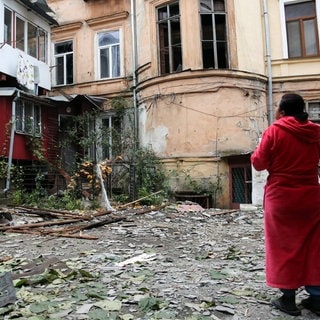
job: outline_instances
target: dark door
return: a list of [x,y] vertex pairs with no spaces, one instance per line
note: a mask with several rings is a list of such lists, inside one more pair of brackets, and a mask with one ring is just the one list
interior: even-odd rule
[[61,167],[65,169],[66,172],[71,172],[75,169],[76,161],[76,154],[77,148],[74,142],[68,141],[68,136],[67,131],[71,129],[75,124],[74,123],[74,118],[71,116],[60,115],[60,123],[59,127],[60,131],[61,156]]
[[230,198],[231,208],[238,209],[240,208],[240,204],[247,204],[252,203],[252,174],[251,165],[248,159],[243,159],[239,158],[234,160],[230,162]]

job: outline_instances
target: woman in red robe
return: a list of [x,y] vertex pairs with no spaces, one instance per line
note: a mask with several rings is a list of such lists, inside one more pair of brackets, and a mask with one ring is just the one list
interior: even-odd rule
[[309,294],[308,298],[301,301],[301,305],[320,316],[320,189],[318,171],[320,156],[320,126],[308,120],[308,114],[304,112],[305,106],[303,98],[299,94],[289,93],[283,96],[276,114],[276,121],[263,132],[261,141],[257,148],[251,156],[252,166],[259,171],[267,169],[268,176],[264,194],[264,221],[266,264],[266,279],[267,285],[280,289],[283,293],[281,297],[271,302],[275,307],[291,315],[301,315],[301,310],[297,308],[295,299],[296,291],[299,287],[304,287]]

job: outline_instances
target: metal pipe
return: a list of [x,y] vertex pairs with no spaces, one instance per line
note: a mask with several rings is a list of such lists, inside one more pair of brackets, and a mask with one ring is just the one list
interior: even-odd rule
[[20,91],[18,90],[16,91],[16,95],[14,98],[12,102],[12,108],[11,125],[11,129],[10,142],[8,158],[8,166],[7,171],[6,186],[4,190],[3,189],[4,194],[10,190],[11,175],[12,159],[13,155],[14,139],[16,124],[16,102],[20,97]]
[[[134,132],[135,138],[134,145],[135,151],[139,147],[140,143],[139,142],[139,114],[137,108],[138,108],[136,88],[137,84],[137,76],[136,72],[137,68],[137,62],[136,29],[136,4],[135,0],[131,0],[131,27],[132,49],[132,75],[133,77],[132,82],[133,96],[134,118]],[[133,201],[136,196],[136,188],[134,183],[136,179],[135,174],[136,176],[135,169],[135,164],[133,163],[130,167],[130,196]],[[134,157],[135,159],[135,154]]]
[[135,0],[131,0],[131,26],[132,48],[132,71],[133,69],[132,75],[133,77],[132,82],[133,94],[134,116],[134,123],[135,137],[136,141],[135,142],[135,147],[137,143],[139,146],[139,132],[138,127],[139,123],[139,119],[137,107],[137,95],[136,91],[137,79],[136,71],[137,67],[137,56],[136,35],[136,5]]
[[265,25],[265,31],[266,53],[267,64],[268,76],[268,120],[269,126],[273,121],[274,117],[273,110],[273,97],[272,99],[273,87],[272,72],[271,59],[270,38],[270,33],[269,22],[268,11],[267,0],[263,0],[264,19]]

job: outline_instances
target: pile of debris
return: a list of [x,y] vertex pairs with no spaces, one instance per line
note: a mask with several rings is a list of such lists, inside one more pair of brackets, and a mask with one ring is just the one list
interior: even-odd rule
[[120,221],[125,219],[125,217],[121,217],[113,214],[109,211],[79,214],[72,212],[48,209],[37,208],[22,206],[21,207],[3,208],[0,213],[0,232],[22,233],[40,235],[47,235],[59,237],[78,238],[90,240],[94,240],[98,239],[97,236],[85,234],[84,231],[90,229],[99,227],[108,224]]

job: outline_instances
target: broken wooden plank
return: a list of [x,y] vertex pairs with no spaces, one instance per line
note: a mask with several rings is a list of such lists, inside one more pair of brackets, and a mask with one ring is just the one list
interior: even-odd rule
[[58,237],[75,238],[87,240],[98,240],[99,238],[99,237],[92,235],[85,234],[81,233],[77,234],[63,233],[59,233],[57,234],[53,233],[49,235],[53,236]]
[[115,218],[109,218],[96,222],[92,223],[81,228],[81,230],[86,230],[99,227],[104,225],[113,223],[125,220],[127,219],[124,217],[117,217]]
[[154,211],[158,211],[163,208],[169,205],[170,204],[165,204],[152,208],[150,208],[150,207],[139,211],[134,214],[139,215],[140,215],[148,213]]
[[87,229],[97,228],[103,226],[107,224],[115,223],[121,221],[126,220],[126,217],[112,217],[114,218],[109,218],[88,224],[84,224],[68,227],[67,228],[53,229],[57,232],[66,232],[70,233],[79,232],[83,230],[89,230]]
[[240,210],[234,209],[232,210],[226,210],[212,213],[211,215],[210,213],[211,216],[220,215],[231,213],[237,212]]
[[42,208],[38,208],[29,206],[19,206],[14,208],[18,209],[22,209],[24,212],[22,213],[33,214],[40,216],[56,218],[69,218],[85,220],[90,220],[91,216],[86,214],[82,215],[71,213],[67,211],[58,210]]
[[79,233],[79,234],[59,233],[54,233],[48,232],[50,233],[43,232],[39,230],[33,230],[35,229],[30,230],[26,229],[13,229],[6,232],[11,233],[17,233],[28,234],[44,236],[64,237],[69,238],[75,238],[87,240],[95,240],[99,239],[99,237],[91,235]]
[[34,228],[51,226],[56,225],[60,225],[64,224],[75,223],[79,222],[78,220],[70,219],[68,220],[58,220],[45,222],[29,223],[30,224],[13,225],[0,227],[0,231],[7,231],[15,229],[23,229]]

